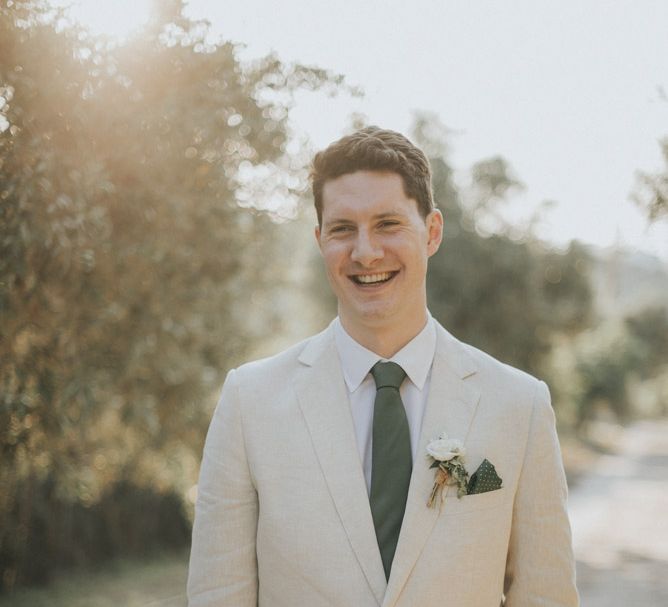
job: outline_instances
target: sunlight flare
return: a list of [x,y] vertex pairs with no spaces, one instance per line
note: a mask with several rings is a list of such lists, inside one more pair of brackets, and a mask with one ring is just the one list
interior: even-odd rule
[[68,11],[72,18],[95,35],[104,35],[122,41],[144,26],[150,17],[152,0],[75,0]]

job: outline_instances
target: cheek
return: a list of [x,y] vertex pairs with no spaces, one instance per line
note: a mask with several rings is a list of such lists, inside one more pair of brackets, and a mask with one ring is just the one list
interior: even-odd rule
[[347,259],[347,253],[345,245],[339,244],[329,244],[322,249],[323,260],[327,268],[330,269],[334,268],[342,264]]

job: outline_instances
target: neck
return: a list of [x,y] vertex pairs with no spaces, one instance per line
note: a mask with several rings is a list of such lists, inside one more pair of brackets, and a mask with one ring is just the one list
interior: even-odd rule
[[422,313],[409,323],[399,323],[389,324],[385,321],[376,325],[352,323],[343,315],[339,315],[342,326],[353,339],[366,348],[384,358],[389,359],[400,350],[424,329],[427,322],[427,312],[425,308]]

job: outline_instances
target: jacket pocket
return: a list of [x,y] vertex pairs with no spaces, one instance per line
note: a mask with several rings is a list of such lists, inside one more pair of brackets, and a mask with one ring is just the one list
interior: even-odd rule
[[460,514],[493,508],[504,508],[511,498],[509,491],[505,487],[495,490],[476,494],[468,495],[458,498],[456,494],[456,488],[452,487],[449,491],[443,504],[443,510],[451,514]]

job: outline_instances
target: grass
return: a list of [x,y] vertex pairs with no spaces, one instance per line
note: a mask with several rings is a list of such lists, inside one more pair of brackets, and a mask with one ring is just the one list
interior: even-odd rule
[[102,570],[89,572],[69,572],[55,578],[47,587],[16,590],[13,594],[0,596],[0,607],[185,607],[186,603],[185,591],[187,572],[188,556],[187,552],[181,554],[166,556],[146,561],[126,559],[112,562]]

